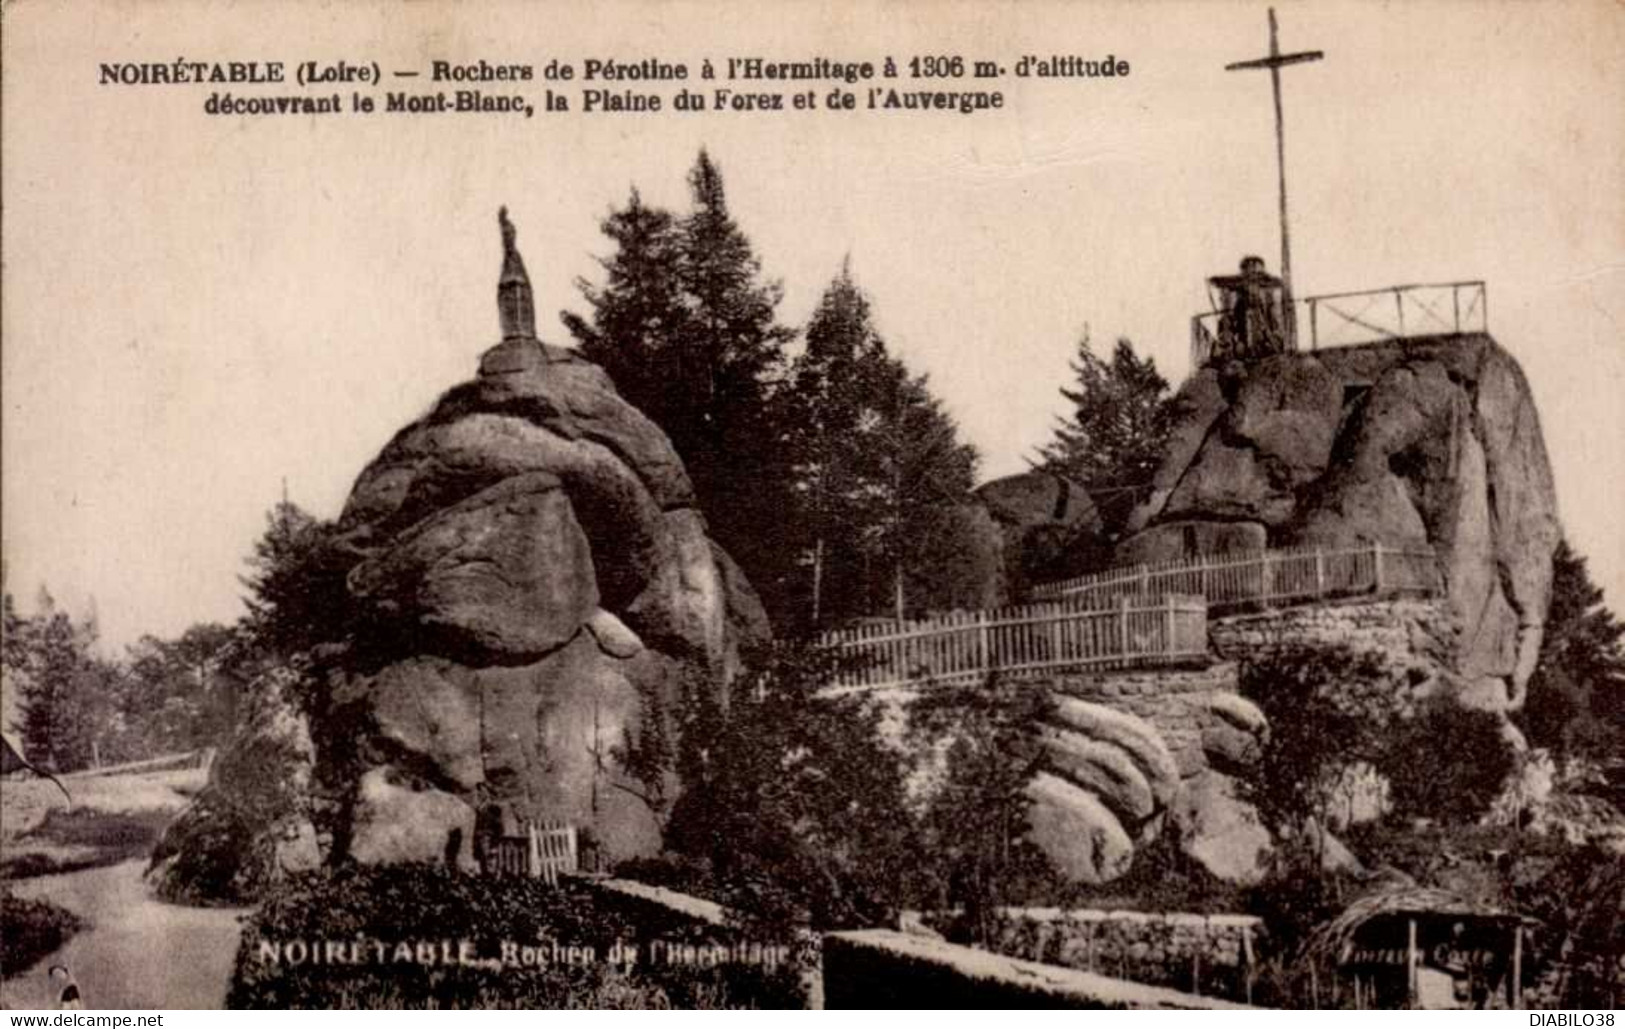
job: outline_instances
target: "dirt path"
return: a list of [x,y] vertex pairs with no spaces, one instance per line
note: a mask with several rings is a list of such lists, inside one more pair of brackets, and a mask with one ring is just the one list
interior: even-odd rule
[[0,1006],[11,1008],[54,1008],[56,991],[45,975],[51,964],[66,964],[79,983],[87,1009],[223,1008],[238,943],[240,909],[205,909],[170,905],[153,900],[142,877],[145,859],[92,870],[14,882],[16,895],[51,900],[94,923],[28,972],[0,983]]

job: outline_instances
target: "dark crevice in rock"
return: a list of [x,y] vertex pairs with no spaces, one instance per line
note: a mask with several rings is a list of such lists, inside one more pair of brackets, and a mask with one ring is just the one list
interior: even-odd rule
[[375,732],[367,741],[367,761],[372,767],[387,766],[395,772],[400,784],[416,790],[432,789],[461,798],[467,799],[466,788],[444,772],[430,756],[409,748],[397,740]]

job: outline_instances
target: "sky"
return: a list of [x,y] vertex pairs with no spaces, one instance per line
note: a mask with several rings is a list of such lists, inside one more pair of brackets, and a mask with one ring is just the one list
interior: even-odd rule
[[[891,349],[930,380],[982,457],[985,479],[1021,470],[1054,429],[1077,340],[1086,325],[1099,346],[1126,336],[1176,384],[1189,372],[1188,318],[1208,306],[1204,281],[1254,252],[1276,264],[1278,241],[1269,78],[1222,70],[1267,48],[1266,7],[1255,3],[872,3],[508,5],[164,2],[21,3],[5,8],[0,327],[0,533],[8,589],[28,606],[42,584],[75,613],[94,605],[107,647],[240,615],[243,562],[281,491],[318,516],[336,516],[356,476],[393,432],[474,371],[479,353],[496,342],[497,206],[510,207],[536,295],[541,335],[566,342],[556,311],[585,308],[575,284],[608,249],[597,223],[636,186],[651,204],[686,207],[685,173],[703,145],[723,170],[730,206],[770,277],[784,282],[780,319],[799,328],[846,256]],[[1429,281],[1487,280],[1490,332],[1523,364],[1540,410],[1565,529],[1616,606],[1625,594],[1625,451],[1625,67],[1625,7],[1598,3],[1280,3],[1283,48],[1326,50],[1326,59],[1284,72],[1295,279],[1300,296]],[[817,111],[505,116],[205,117],[206,86],[98,86],[100,61],[315,60],[427,69],[433,59],[533,64],[593,58],[867,60],[941,53],[1001,61],[1059,53],[1127,60],[1131,73],[1115,80],[1004,79],[956,86],[1003,90],[1005,109],[975,114]]]

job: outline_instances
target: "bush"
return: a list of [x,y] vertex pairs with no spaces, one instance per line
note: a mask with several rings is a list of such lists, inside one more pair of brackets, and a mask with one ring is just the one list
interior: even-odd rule
[[1346,780],[1341,771],[1360,762],[1377,763],[1382,757],[1388,727],[1406,710],[1406,689],[1382,656],[1341,646],[1293,648],[1243,666],[1238,690],[1257,704],[1269,720],[1270,732],[1260,758],[1243,785],[1245,797],[1257,807],[1266,824],[1284,836],[1313,836],[1300,832],[1311,818],[1323,827],[1328,826]]
[[72,913],[47,902],[16,897],[7,889],[0,889],[0,979],[19,974],[58,949],[87,924]]
[[666,831],[666,846],[711,883],[705,892],[728,907],[778,932],[795,925],[843,928],[890,924],[905,900],[920,857],[905,800],[905,769],[902,756],[882,739],[879,708],[861,695],[828,696],[819,693],[838,667],[834,658],[803,647],[782,644],[764,656],[735,683],[735,694],[726,710],[707,704],[699,693],[686,713],[678,760],[685,791],[676,801]]
[[915,905],[933,910],[963,909],[959,931],[969,942],[986,943],[993,937],[995,909],[1053,893],[1061,881],[1045,854],[1028,839],[1028,785],[1045,760],[1038,729],[1053,713],[1053,700],[1044,685],[994,676],[970,685],[929,685],[909,709],[909,742],[927,779],[920,818],[920,854],[915,880]]
[[305,815],[310,759],[302,722],[292,713],[291,695],[303,687],[304,676],[297,665],[270,672],[255,682],[247,702],[249,712],[230,745],[219,753],[210,774],[210,782],[164,834],[153,852],[150,871],[156,871],[157,891],[166,899],[179,902],[240,904],[255,901],[278,876],[277,847],[287,828]]
[[1407,818],[1424,817],[1446,823],[1469,824],[1481,818],[1499,795],[1517,760],[1503,732],[1503,717],[1497,713],[1467,708],[1447,698],[1436,698],[1413,717],[1401,721],[1379,766],[1390,782],[1394,814]]
[[[555,889],[533,879],[474,877],[431,866],[392,866],[300,875],[276,885],[246,926],[227,1003],[232,1008],[358,1008],[801,1007],[804,1003],[793,958],[782,964],[738,962],[710,966],[651,959],[651,945],[776,944],[781,941],[747,940],[731,931],[689,921],[663,907],[597,890],[585,882],[567,880]],[[358,943],[364,963],[273,962],[262,956],[261,946],[302,942],[309,949],[327,942]],[[593,960],[514,966],[500,963],[505,945],[593,948]],[[396,962],[397,947],[428,944],[438,952],[444,940],[454,952],[467,940],[477,964]],[[609,961],[614,946],[637,945],[640,958],[630,965]]]

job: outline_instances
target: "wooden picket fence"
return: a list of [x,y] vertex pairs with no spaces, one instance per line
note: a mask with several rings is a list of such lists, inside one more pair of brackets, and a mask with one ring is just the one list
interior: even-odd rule
[[518,836],[507,836],[492,841],[488,850],[484,870],[487,875],[508,875],[544,879],[549,886],[556,886],[560,875],[573,874],[579,870],[577,829],[568,825],[541,827],[527,823],[525,834]]
[[1411,592],[1432,595],[1443,589],[1435,553],[1427,547],[1395,547],[1377,542],[1344,548],[1302,547],[1204,556],[1110,570],[1038,586],[1031,592],[1038,599],[1066,599],[1088,606],[1108,606],[1121,597],[1182,593],[1204,597],[1211,611],[1218,612],[1256,606],[1286,606],[1333,598]]
[[1200,597],[1170,595],[1156,598],[1122,598],[1117,606],[1106,609],[1081,605],[1068,599],[993,610],[957,613],[933,620],[859,627],[823,634],[821,645],[866,658],[840,673],[830,687],[835,690],[887,688],[927,682],[945,683],[972,681],[993,671],[1016,672],[1058,667],[1115,668],[1178,663],[1205,658],[1207,643],[1207,607]]

